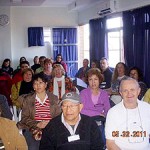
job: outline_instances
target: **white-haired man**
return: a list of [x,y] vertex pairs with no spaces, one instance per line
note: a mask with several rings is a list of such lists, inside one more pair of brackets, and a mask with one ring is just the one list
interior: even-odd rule
[[123,98],[121,102],[109,110],[108,114],[107,114],[105,131],[106,137],[106,141],[107,149],[110,150],[149,150],[150,148],[149,138],[150,132],[150,105],[142,101],[138,101],[138,96],[140,92],[140,88],[138,83],[136,80],[129,77],[130,78],[124,79],[122,80],[120,86],[120,93],[122,97]]

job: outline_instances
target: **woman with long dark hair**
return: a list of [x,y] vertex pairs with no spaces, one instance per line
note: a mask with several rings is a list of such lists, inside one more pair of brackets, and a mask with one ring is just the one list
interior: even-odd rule
[[11,67],[11,63],[10,59],[6,58],[3,62],[2,65],[2,69],[1,67],[2,72],[4,72],[11,76],[13,75],[13,68]]

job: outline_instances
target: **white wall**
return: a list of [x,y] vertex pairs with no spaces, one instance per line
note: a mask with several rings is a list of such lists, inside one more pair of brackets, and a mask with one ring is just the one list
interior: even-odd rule
[[66,8],[62,8],[38,7],[13,7],[5,9],[1,10],[0,8],[0,13],[2,14],[7,13],[10,17],[10,24],[4,28],[0,27],[0,60],[1,62],[7,57],[13,60],[12,63],[14,68],[18,65],[19,59],[21,56],[25,56],[27,58],[31,65],[33,64],[32,58],[36,55],[40,56],[43,55],[47,57],[52,57],[51,54],[51,50],[49,45],[44,46],[40,47],[28,47],[28,38],[27,31],[28,27],[38,26],[55,27],[73,27],[77,26],[78,22],[77,17],[77,12],[68,12]]
[[[7,57],[8,58],[12,59],[11,58],[11,40],[10,31],[11,33],[10,28],[10,24],[6,25],[8,26],[0,26],[0,65],[1,67],[2,60]],[[10,11],[9,7],[0,7],[0,15],[3,14],[5,14],[9,16],[10,19]]]
[[[100,4],[93,5],[85,10],[80,11],[79,13],[76,11],[68,11],[67,8],[61,8],[39,7],[0,7],[0,14],[7,14],[10,18],[10,24],[4,27],[0,27],[0,65],[1,67],[1,63],[6,57],[11,59],[14,69],[18,64],[19,58],[22,56],[28,57],[27,58],[32,66],[33,63],[32,60],[35,55],[39,56],[44,55],[48,57],[51,57],[52,51],[49,46],[39,47],[28,47],[27,39],[27,28],[30,27],[36,26],[63,27],[70,27],[74,26],[74,27],[78,25],[88,23],[90,19],[97,18],[99,17],[97,13],[101,8],[105,7],[105,2],[104,2]],[[125,10],[150,4],[150,0],[116,0],[117,2],[117,11]]]

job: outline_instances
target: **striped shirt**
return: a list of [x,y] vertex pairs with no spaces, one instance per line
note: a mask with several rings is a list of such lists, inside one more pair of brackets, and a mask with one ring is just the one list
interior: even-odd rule
[[35,120],[38,121],[47,120],[51,120],[52,118],[50,112],[50,102],[47,95],[46,96],[43,102],[41,102],[41,101],[36,95],[35,106]]

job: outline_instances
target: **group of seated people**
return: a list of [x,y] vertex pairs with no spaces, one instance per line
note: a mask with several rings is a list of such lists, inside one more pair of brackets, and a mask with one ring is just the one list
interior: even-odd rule
[[[99,68],[104,78],[103,82],[100,84],[100,88],[106,90],[109,95],[111,100],[116,104],[121,101],[121,96],[119,92],[119,89],[120,81],[125,78],[130,77],[131,77],[138,81],[139,85],[140,85],[141,91],[138,97],[139,100],[143,100],[149,103],[150,103],[150,90],[144,82],[143,76],[142,72],[138,67],[134,66],[130,68],[127,67],[124,62],[119,62],[117,63],[115,68],[113,68],[109,67],[108,61],[107,58],[103,57],[102,57],[100,61],[98,66],[98,62],[94,60],[94,61],[91,62],[91,67],[89,67],[89,61],[88,59],[84,59],[83,61],[83,65],[76,74],[76,77],[79,78],[88,84],[86,80],[85,81],[85,76],[86,76],[89,69],[92,68]],[[84,89],[79,87],[79,89],[83,90]]]
[[[34,64],[31,68],[29,63],[24,57],[22,62],[20,58],[20,65],[15,73],[8,74],[7,69],[1,69],[0,77],[7,76],[9,85],[5,90],[8,92],[8,96],[6,93],[0,93],[6,96],[9,106],[16,106],[18,112],[21,116],[17,124],[18,129],[21,130],[27,144],[28,150],[49,150],[47,149],[58,150],[82,149],[89,150],[101,150],[107,148],[108,150],[114,147],[114,150],[120,150],[122,146],[115,142],[117,135],[117,131],[121,133],[121,129],[114,125],[110,127],[109,123],[113,124],[113,116],[109,113],[109,116],[107,120],[107,115],[111,110],[116,108],[118,102],[120,106],[123,98],[123,103],[127,114],[124,121],[127,121],[125,127],[128,127],[128,123],[130,123],[129,113],[133,103],[135,109],[137,104],[142,105],[139,100],[143,99],[148,87],[142,81],[142,75],[137,67],[132,67],[128,73],[127,68],[125,64],[120,61],[112,71],[108,64],[108,60],[103,57],[100,61],[100,69],[93,60],[93,67],[88,66],[89,62],[87,58],[83,60],[83,67],[77,72],[76,77],[87,83],[88,87],[85,89],[78,89],[78,85],[74,84],[70,77],[67,76],[67,67],[60,54],[58,54],[55,62],[48,58],[41,56],[38,61],[38,56],[34,56]],[[138,120],[145,130],[141,130],[137,129],[137,131],[142,132],[142,134],[147,141],[149,131],[142,122],[150,116],[150,111],[149,109],[146,116],[143,121],[141,117],[143,114],[142,107],[134,111],[138,114]],[[0,116],[12,119],[11,111],[8,113],[10,117],[3,115],[5,113],[0,109],[1,114]],[[131,149],[137,149],[137,146],[133,147],[130,145]],[[145,106],[148,110],[150,106],[148,106],[144,103]],[[131,86],[128,86],[127,82],[131,82]],[[114,139],[113,131],[115,131],[115,137]],[[147,126],[150,127],[149,121]],[[117,137],[121,138],[121,134]],[[116,122],[120,124],[123,122]],[[147,131],[146,135],[143,134]],[[131,102],[133,98],[134,102]],[[148,150],[147,148],[142,150]],[[104,85],[102,87],[103,81]],[[137,85],[139,84],[140,88]],[[113,106],[111,103],[112,100]],[[114,110],[114,114],[116,115]],[[118,139],[122,142],[122,140]]]

